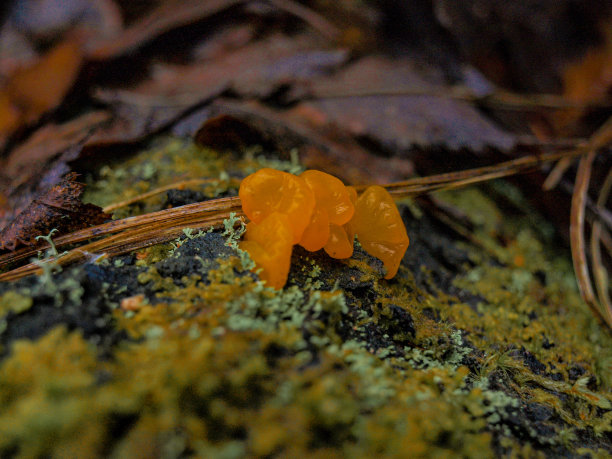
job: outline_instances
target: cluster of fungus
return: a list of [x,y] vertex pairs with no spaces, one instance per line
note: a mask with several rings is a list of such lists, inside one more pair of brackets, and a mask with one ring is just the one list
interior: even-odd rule
[[369,186],[359,197],[354,187],[346,186],[335,176],[316,170],[307,170],[298,176],[266,167],[242,180],[239,192],[243,210],[250,221],[247,225],[245,240],[240,243],[240,248],[248,252],[260,271],[260,278],[270,286],[279,289],[285,285],[289,271],[292,246],[298,244],[310,251],[324,250],[329,256],[339,259],[349,258],[353,253],[353,241],[356,236],[366,252],[382,260],[386,269],[386,279],[394,277],[409,243],[405,227],[393,199],[385,189],[379,186]]

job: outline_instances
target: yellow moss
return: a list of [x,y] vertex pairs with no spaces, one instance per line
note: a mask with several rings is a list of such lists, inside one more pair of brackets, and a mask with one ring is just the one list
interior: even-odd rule
[[11,290],[6,292],[0,296],[0,318],[6,315],[10,312],[18,314],[30,308],[33,303],[32,298]]
[[12,355],[1,365],[0,378],[0,450],[16,448],[21,457],[34,457],[52,453],[59,456],[61,452],[69,453],[77,450],[94,452],[101,446],[103,427],[99,422],[98,415],[90,397],[91,392],[95,387],[96,358],[91,348],[78,333],[68,333],[60,326],[35,343],[21,341],[14,343]]
[[[145,149],[127,160],[123,158],[118,162],[103,166],[96,176],[87,177],[87,186],[82,200],[104,206],[132,198],[159,187],[190,179],[213,178],[219,181],[189,186],[203,191],[208,196],[212,197],[228,188],[226,167],[231,167],[227,157],[221,157],[214,151],[196,146],[193,142],[174,137],[153,143],[150,149]],[[157,210],[165,200],[165,194],[163,193],[113,212],[115,219]]]

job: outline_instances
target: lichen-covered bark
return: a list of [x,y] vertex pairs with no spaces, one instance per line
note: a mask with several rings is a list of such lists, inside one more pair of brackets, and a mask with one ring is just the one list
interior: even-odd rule
[[[463,210],[475,229],[469,243],[410,202],[399,205],[412,242],[395,279],[384,281],[382,263],[357,248],[354,257],[343,262],[295,247],[288,284],[282,292],[266,288],[249,272],[235,250],[225,244],[229,234],[188,232],[174,243],[0,286],[2,360],[0,364],[0,456],[223,457],[382,457],[605,456],[612,453],[611,338],[580,301],[566,251],[555,245],[554,230],[527,205],[517,189],[502,182],[480,188],[441,194],[437,197]],[[170,200],[235,193],[227,176],[241,177],[262,165],[296,169],[297,165],[268,159],[237,159],[173,140],[91,175],[89,197],[99,206],[187,177],[219,178],[202,189],[170,193]],[[122,210],[121,216],[157,209],[165,202],[163,196]]]

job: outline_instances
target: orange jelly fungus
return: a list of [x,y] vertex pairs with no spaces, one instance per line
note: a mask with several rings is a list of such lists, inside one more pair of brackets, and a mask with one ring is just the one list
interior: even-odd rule
[[259,223],[250,222],[247,226],[244,240],[238,245],[241,249],[247,251],[255,263],[257,267],[261,269],[260,278],[273,288],[280,289],[285,285],[290,267],[290,262],[293,243],[293,233],[288,216],[274,211]]
[[292,246],[298,243],[311,252],[324,249],[329,256],[341,259],[350,257],[353,252],[353,239],[357,236],[364,250],[382,260],[387,270],[385,278],[390,279],[395,275],[409,242],[402,219],[392,198],[386,190],[379,186],[370,186],[359,198],[354,187],[345,187],[339,179],[323,172],[312,170],[305,171],[299,177],[273,169],[263,169],[243,179],[239,192],[244,213],[251,221],[247,226],[244,240],[239,247],[248,252],[260,270],[260,276],[269,286],[279,289],[286,283],[290,266]]
[[311,219],[315,204],[315,196],[311,189],[302,178],[288,173],[268,168],[264,168],[248,176],[242,181],[239,191],[243,211],[250,220],[256,223],[262,222],[264,218],[275,212],[282,213],[288,217],[293,235],[293,243],[299,242]]
[[359,241],[366,252],[382,260],[387,271],[385,278],[389,279],[395,276],[402,258],[409,244],[409,239],[401,217],[393,199],[383,187],[377,186],[369,186],[355,202],[355,214],[348,225],[350,234],[356,234]]
[[316,251],[324,248],[330,238],[330,225],[343,225],[351,219],[354,213],[354,207],[347,189],[339,179],[329,174],[315,170],[307,170],[300,175],[312,190],[315,196],[315,208],[310,222],[305,231],[299,244],[309,251]]
[[299,243],[303,247],[307,250],[313,252],[319,250],[325,246],[330,236],[330,226],[328,214],[319,206],[317,205],[314,210],[309,225],[307,226]]
[[306,170],[300,175],[314,192],[316,200],[316,205],[321,207],[328,214],[330,223],[338,225],[342,225],[348,222],[352,217],[354,213],[354,206],[351,201],[349,192],[341,180],[329,174],[315,170]]
[[330,224],[330,237],[324,247],[325,252],[332,258],[343,259],[351,257],[353,253],[353,239],[349,239],[346,230],[341,226]]

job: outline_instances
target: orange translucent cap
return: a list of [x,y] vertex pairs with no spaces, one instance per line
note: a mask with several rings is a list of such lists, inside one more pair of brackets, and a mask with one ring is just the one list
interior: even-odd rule
[[299,244],[309,251],[318,251],[327,244],[330,237],[330,225],[343,225],[351,219],[354,213],[354,206],[350,198],[349,191],[339,179],[329,174],[315,170],[307,170],[300,175],[312,190],[315,196],[315,208],[310,222],[305,231]]
[[259,223],[250,222],[247,226],[244,240],[238,245],[241,249],[247,251],[256,265],[256,269],[261,269],[259,275],[261,280],[266,281],[267,285],[276,289],[281,289],[286,283],[289,271],[293,241],[293,233],[288,216],[274,211]]
[[352,186],[346,186],[346,189],[352,204],[354,205],[357,199],[357,193],[356,189]]
[[312,252],[317,251],[324,247],[330,236],[330,226],[328,214],[318,205],[316,204],[309,224],[306,228],[300,241],[299,244],[307,250]]
[[315,170],[306,170],[300,175],[306,182],[313,191],[316,199],[316,205],[320,206],[328,215],[330,223],[337,225],[342,225],[348,222],[352,217],[354,213],[354,206],[350,198],[349,192],[341,180],[329,174]]
[[314,193],[302,178],[288,173],[268,168],[264,168],[248,176],[242,181],[239,191],[243,211],[250,220],[256,223],[260,223],[268,216],[274,212],[285,214],[288,218],[293,235],[293,243],[297,243],[301,238],[311,219],[315,203]]
[[328,241],[324,247],[325,252],[332,258],[343,259],[351,257],[353,253],[353,239],[348,237],[347,233],[342,226],[331,224],[330,227],[330,236]]
[[366,252],[382,260],[387,271],[385,278],[389,279],[395,276],[402,258],[409,244],[409,239],[403,222],[393,199],[385,189],[379,186],[369,186],[355,202],[355,213],[352,220],[348,223],[349,234],[356,234],[359,241]]

